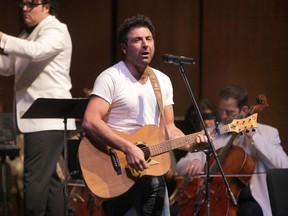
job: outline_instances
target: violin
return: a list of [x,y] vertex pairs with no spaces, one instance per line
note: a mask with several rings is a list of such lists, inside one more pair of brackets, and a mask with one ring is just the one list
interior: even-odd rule
[[[225,147],[221,148],[217,150],[218,157],[233,195],[238,199],[241,189],[247,186],[255,169],[256,163],[254,159],[244,151],[241,147],[232,145],[238,133],[234,133]],[[175,190],[176,192],[170,196],[170,201],[175,202],[177,200],[182,207],[178,213],[178,216],[197,215],[204,216],[206,213],[205,197],[203,195],[206,193],[205,188],[207,178],[194,178],[182,177],[182,181]],[[210,184],[210,211],[213,216],[232,216],[237,215],[238,207],[233,204],[231,200],[224,181],[220,174],[220,178],[212,176]],[[247,116],[258,113],[268,106],[266,95],[259,95],[256,100],[257,104],[250,107],[249,111]],[[218,167],[214,157],[212,155],[211,160],[211,166],[209,170],[210,173],[217,173]],[[179,177],[176,182],[180,182]]]

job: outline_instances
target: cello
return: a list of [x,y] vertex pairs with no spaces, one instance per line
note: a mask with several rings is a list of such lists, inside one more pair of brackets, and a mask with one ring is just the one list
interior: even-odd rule
[[[233,146],[233,143],[237,135],[235,132],[231,137],[226,146],[219,149],[217,151],[221,165],[233,195],[238,199],[241,189],[247,186],[254,171],[255,167],[255,160],[249,155],[239,146]],[[178,194],[173,193],[174,197],[178,195],[178,202],[183,205],[178,214],[178,216],[196,215],[204,216],[207,210],[203,196],[206,192],[205,189],[206,179],[194,178],[189,184],[186,176],[185,179],[180,184],[180,188],[176,188]],[[222,176],[217,173],[218,166],[215,162],[215,159],[212,155],[211,160],[211,166],[208,171],[212,174],[216,174],[211,178],[210,194],[210,208],[213,216],[224,216],[222,215],[232,216],[237,215],[238,207],[233,204],[231,200]],[[259,95],[257,99],[257,105],[250,107],[248,115],[259,112],[268,106],[266,95]]]

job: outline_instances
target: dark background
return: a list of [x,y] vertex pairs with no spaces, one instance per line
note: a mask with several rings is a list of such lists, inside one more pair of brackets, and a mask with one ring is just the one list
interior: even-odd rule
[[[288,136],[286,123],[287,117],[288,66],[287,62],[288,50],[288,0],[282,0],[184,0],[137,0],[98,0],[77,1],[60,0],[59,19],[67,24],[73,41],[73,55],[71,68],[72,90],[73,97],[85,97],[84,88],[91,89],[97,75],[103,70],[119,60],[119,53],[116,41],[116,31],[119,24],[127,17],[140,13],[150,17],[156,28],[156,53],[151,65],[163,71],[171,78],[174,88],[175,111],[176,119],[182,119],[191,101],[181,75],[176,65],[166,64],[161,61],[161,56],[165,53],[193,57],[196,61],[196,65],[185,65],[186,72],[196,98],[204,97],[218,103],[218,92],[225,86],[232,83],[241,85],[249,91],[249,105],[255,105],[258,94],[266,94],[270,106],[259,114],[258,121],[279,128],[283,147],[288,153]],[[17,36],[22,28],[22,22],[20,10],[17,6],[19,0],[0,0],[0,31]],[[0,98],[11,112],[13,105],[13,77],[0,77]]]

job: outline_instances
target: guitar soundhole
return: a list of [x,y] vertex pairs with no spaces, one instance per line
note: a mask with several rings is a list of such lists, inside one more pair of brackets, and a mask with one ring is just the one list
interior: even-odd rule
[[148,161],[150,158],[151,153],[150,152],[149,148],[143,144],[138,144],[137,146],[143,151],[145,160]]

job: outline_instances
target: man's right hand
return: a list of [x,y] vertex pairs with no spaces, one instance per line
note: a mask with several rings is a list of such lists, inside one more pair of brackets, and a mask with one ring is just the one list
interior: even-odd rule
[[137,171],[143,171],[143,170],[148,168],[146,161],[144,157],[144,153],[140,148],[133,144],[131,144],[131,146],[128,151],[125,152],[127,162],[130,166],[132,168],[136,170]]

